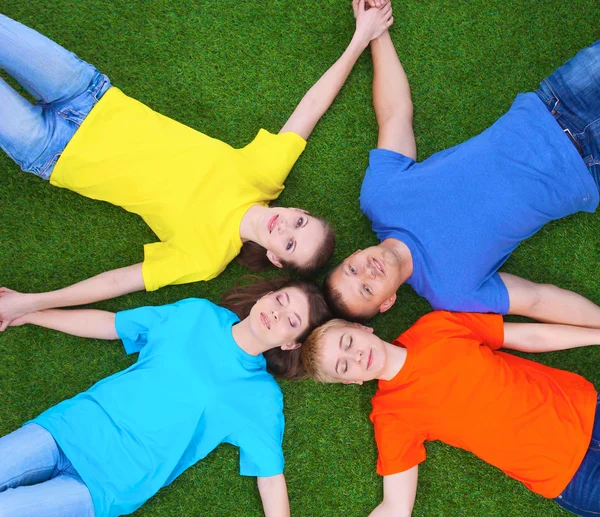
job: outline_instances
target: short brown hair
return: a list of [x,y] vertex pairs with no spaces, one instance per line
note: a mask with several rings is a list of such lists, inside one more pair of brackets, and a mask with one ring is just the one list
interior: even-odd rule
[[[335,232],[329,223],[322,218],[313,214],[308,214],[316,220],[322,223],[324,231],[324,236],[322,244],[317,248],[316,252],[309,262],[305,266],[300,266],[291,262],[281,260],[283,267],[304,277],[308,277],[312,276],[329,262],[335,247]],[[274,266],[267,257],[267,249],[260,245],[252,241],[247,241],[243,243],[240,253],[238,256],[238,262],[254,271],[264,271]]]
[[315,329],[308,337],[301,348],[301,360],[307,375],[317,382],[331,383],[340,382],[340,379],[335,378],[325,373],[322,367],[322,346],[323,340],[327,332],[333,328],[351,324],[343,319],[332,319]]
[[323,294],[332,312],[335,317],[350,321],[354,321],[364,323],[377,315],[377,311],[363,315],[359,315],[352,313],[350,309],[343,299],[342,293],[333,286],[332,275],[339,269],[340,265],[328,272],[323,283]]

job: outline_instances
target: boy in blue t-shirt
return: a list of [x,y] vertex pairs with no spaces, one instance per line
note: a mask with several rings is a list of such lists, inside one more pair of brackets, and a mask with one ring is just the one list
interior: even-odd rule
[[373,102],[379,128],[377,149],[372,149],[360,196],[360,208],[369,218],[381,244],[353,253],[328,275],[325,283],[327,299],[339,315],[348,319],[364,319],[389,309],[395,302],[397,289],[406,281],[436,309],[523,315],[540,320],[584,326],[597,326],[600,321],[600,307],[579,295],[550,285],[541,285],[498,270],[521,241],[531,236],[548,222],[581,211],[594,212],[599,202],[598,185],[600,174],[600,41],[583,50],[541,83],[539,90],[517,96],[509,111],[488,129],[470,140],[417,163],[409,84],[388,32],[371,43],[373,63]]

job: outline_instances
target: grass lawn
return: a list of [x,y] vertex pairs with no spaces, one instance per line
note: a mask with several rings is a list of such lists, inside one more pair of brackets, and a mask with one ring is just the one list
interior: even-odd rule
[[[261,127],[277,133],[302,96],[343,50],[352,36],[354,22],[349,0],[264,2],[188,0],[35,1],[3,1],[2,12],[42,32],[106,73],[114,85],[160,112],[237,147],[247,144]],[[415,129],[420,160],[477,134],[506,112],[516,93],[536,89],[538,82],[581,48],[600,38],[598,1],[592,0],[555,1],[515,0],[410,0],[396,3],[392,36],[410,80],[415,108]],[[142,245],[156,239],[140,218],[118,208],[51,187],[34,176],[22,173],[10,159],[0,154],[0,284],[24,292],[56,289],[104,271],[138,262],[143,258]],[[381,479],[375,473],[376,450],[368,415],[375,386],[322,386],[306,381],[282,384],[286,405],[286,476],[294,516],[365,516],[380,502]],[[376,125],[371,103],[371,60],[366,51],[339,97],[313,133],[306,150],[291,173],[280,203],[305,208],[331,220],[338,231],[336,262],[355,250],[378,242],[360,211],[357,198],[370,149],[376,145]],[[133,363],[118,343],[79,339],[32,327],[20,327],[0,335],[0,436],[10,432],[48,407],[89,387],[92,383]],[[486,517],[559,516],[567,513],[471,455],[439,443],[428,444],[428,461],[422,466],[414,516],[467,516]],[[571,289],[600,303],[599,214],[579,214],[549,225],[520,246],[503,268],[508,272]],[[261,516],[260,499],[253,479],[238,476],[238,450],[223,445],[136,511],[135,516]],[[195,295],[216,301],[247,270],[234,263],[214,281],[133,294],[95,305],[113,311],[144,305],[159,305]],[[408,287],[402,287],[395,307],[374,321],[375,331],[390,341],[431,308]],[[535,360],[580,373],[600,387],[600,349],[590,348],[535,356]]]

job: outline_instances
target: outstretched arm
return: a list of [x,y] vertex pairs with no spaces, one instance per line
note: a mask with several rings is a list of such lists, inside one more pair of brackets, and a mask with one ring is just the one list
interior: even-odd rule
[[11,321],[25,314],[51,308],[72,306],[86,304],[117,297],[126,294],[144,289],[144,283],[142,275],[142,263],[106,272],[59,290],[43,293],[19,293],[6,288],[0,288],[0,331],[4,331]]
[[391,4],[386,1],[382,7],[364,11],[364,0],[359,0],[360,8],[357,16],[355,33],[350,43],[342,55],[313,86],[305,95],[279,133],[293,132],[307,140],[317,123],[332,103],[342,87],[357,60],[371,40],[380,36],[393,23]]
[[65,333],[77,336],[91,338],[111,340],[115,340],[119,338],[115,328],[115,313],[104,311],[88,309],[72,310],[64,310],[53,309],[27,314],[16,319],[11,322],[11,326],[18,326],[26,324],[31,324],[56,330]]
[[558,323],[583,327],[600,328],[600,307],[582,296],[570,291],[548,284],[538,284],[507,273],[499,273],[508,291],[510,303],[509,314],[526,316],[536,320],[551,323]]
[[416,495],[418,475],[418,465],[406,471],[384,477],[383,481],[384,495],[382,503],[370,514],[370,517],[411,517],[412,511]]
[[290,517],[290,509],[286,483],[284,474],[274,476],[268,477],[257,477],[257,483],[263,506],[265,517]]
[[504,340],[503,347],[524,352],[534,353],[554,351],[574,348],[596,344],[600,344],[600,329],[556,324],[516,323],[504,323]]
[[413,107],[408,79],[396,51],[388,31],[370,43],[373,63],[373,103],[379,129],[378,142],[378,148],[386,149],[397,152],[416,160],[417,153],[413,129]]

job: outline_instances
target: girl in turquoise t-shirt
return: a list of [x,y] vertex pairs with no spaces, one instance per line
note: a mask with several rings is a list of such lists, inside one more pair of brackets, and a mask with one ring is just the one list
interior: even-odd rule
[[[121,339],[128,354],[139,352],[138,360],[130,367],[96,383],[90,389],[60,403],[0,440],[0,508],[10,516],[110,517],[132,513],[160,489],[225,441],[240,448],[240,474],[256,477],[265,515],[281,517],[289,514],[289,504],[283,470],[283,401],[280,389],[267,368],[291,378],[298,374],[297,349],[309,332],[328,317],[328,308],[316,285],[305,281],[278,280],[264,282],[229,294],[224,304],[236,312],[201,299],[186,299],[171,305],[139,308],[115,314],[98,310],[50,310],[32,313],[13,321],[13,325],[32,324],[83,337],[112,340]],[[279,358],[266,355],[277,351],[291,355],[287,365]]]

